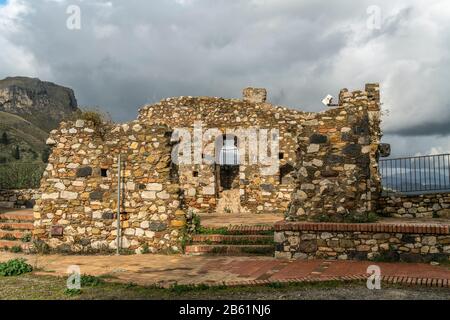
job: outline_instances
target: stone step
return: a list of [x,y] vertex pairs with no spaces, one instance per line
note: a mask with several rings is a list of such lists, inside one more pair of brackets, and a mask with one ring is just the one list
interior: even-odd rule
[[274,252],[274,245],[201,245],[203,244],[198,245],[194,244],[186,246],[185,253],[189,255],[220,255],[233,256],[252,255],[269,256],[273,256]]
[[0,229],[0,239],[4,239],[9,236],[9,237],[13,237],[19,240],[23,238],[24,237],[26,233],[30,233],[32,232],[27,232],[16,230],[11,231],[3,230]]
[[30,245],[29,243],[25,243],[21,241],[2,240],[0,240],[0,249],[10,249],[14,247],[19,247],[23,250],[25,251],[29,249]]
[[234,244],[272,244],[273,240],[273,235],[233,235],[211,234],[200,234],[192,236],[192,243],[202,243],[206,244],[211,243]]
[[33,223],[19,222],[0,222],[0,230],[6,231],[19,230],[27,230],[32,231],[33,229]]
[[34,221],[34,217],[32,213],[4,213],[0,214],[0,220],[6,221],[25,222]]

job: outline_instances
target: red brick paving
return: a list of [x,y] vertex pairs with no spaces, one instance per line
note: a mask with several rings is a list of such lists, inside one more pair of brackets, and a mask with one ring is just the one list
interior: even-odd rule
[[[205,271],[218,268],[223,271],[235,274],[239,277],[246,278],[255,278],[256,284],[261,281],[266,280],[270,282],[294,280],[301,281],[307,279],[326,280],[333,279],[340,280],[363,279],[367,277],[367,267],[371,265],[376,265],[380,267],[382,276],[384,281],[392,283],[400,283],[442,286],[445,284],[450,285],[450,271],[447,267],[424,264],[390,263],[381,263],[366,261],[327,261],[323,260],[293,261],[267,259],[269,260],[247,260],[226,262],[225,260],[206,263],[203,268]],[[232,283],[236,285],[240,283]]]

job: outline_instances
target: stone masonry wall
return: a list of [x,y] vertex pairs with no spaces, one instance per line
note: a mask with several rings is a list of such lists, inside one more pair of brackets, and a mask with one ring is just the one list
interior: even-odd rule
[[31,208],[34,206],[35,202],[40,196],[39,189],[20,189],[18,190],[0,190],[0,207],[7,208]]
[[450,235],[448,226],[436,226],[424,225],[420,226],[375,224],[346,224],[312,223],[296,224],[291,225],[281,224],[275,227],[276,257],[291,259],[341,259],[370,260],[378,258],[387,261],[424,262],[448,260],[450,256]]
[[383,216],[390,216],[398,218],[443,218],[450,219],[450,193],[435,193],[431,194],[409,195],[394,194],[386,195],[379,198],[379,214]]
[[[258,89],[246,88],[244,92],[244,99],[229,99],[206,97],[188,97],[168,98],[156,104],[143,107],[140,111],[139,120],[151,124],[163,124],[173,128],[186,128],[192,132],[195,122],[201,122],[203,135],[210,128],[217,128],[224,134],[230,129],[235,129],[238,137],[239,149],[249,142],[239,135],[238,129],[255,128],[268,129],[277,128],[280,133],[279,151],[280,155],[280,168],[293,167],[296,161],[297,135],[304,122],[313,117],[314,113],[307,113],[278,106],[274,106],[265,102],[266,94],[265,89]],[[248,212],[257,213],[268,212],[285,213],[291,200],[291,195],[294,187],[292,173],[280,178],[280,171],[272,175],[261,174],[261,165],[250,164],[247,157],[247,164],[239,167],[238,187],[241,209]],[[181,187],[184,192],[187,206],[197,212],[215,212],[218,204],[218,187],[215,182],[215,170],[214,165],[200,164],[180,165],[179,170]]]
[[37,201],[34,210],[35,221],[34,237],[45,241],[54,249],[61,251],[76,252],[89,252],[116,248],[117,234],[116,222],[117,202],[117,156],[121,152],[123,164],[121,173],[122,177],[121,230],[121,247],[138,253],[147,250],[153,252],[164,250],[180,251],[180,228],[184,225],[185,216],[182,210],[178,183],[169,179],[170,170],[171,132],[166,126],[153,126],[137,121],[125,124],[94,127],[92,123],[79,120],[74,123],[61,123],[59,129],[52,131],[47,143],[54,146],[41,182],[41,199]]
[[377,84],[368,84],[365,91],[356,91],[351,93],[344,89],[340,92],[339,106],[321,113],[316,114],[314,118],[303,123],[298,138],[297,170],[296,188],[288,214],[287,220],[300,220],[324,217],[332,221],[341,221],[344,215],[372,211],[376,210],[377,197],[380,191],[380,177],[378,171],[378,151],[381,135],[379,124],[380,118],[379,88]]

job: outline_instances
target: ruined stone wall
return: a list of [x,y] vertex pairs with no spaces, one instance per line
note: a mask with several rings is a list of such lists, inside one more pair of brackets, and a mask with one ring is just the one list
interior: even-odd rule
[[116,249],[117,233],[116,223],[117,201],[117,155],[122,154],[123,165],[121,172],[122,177],[121,226],[121,248],[138,252],[146,251],[155,252],[163,250],[180,251],[180,229],[184,224],[185,215],[180,209],[179,187],[177,181],[170,180],[170,130],[165,126],[154,126],[138,121],[120,125],[108,125],[94,127],[92,123],[79,120],[74,123],[61,123],[59,129],[52,131],[47,143],[54,146],[41,182],[41,199],[37,201],[34,210],[35,221],[34,237],[45,241],[55,250],[73,252],[87,252],[112,249]]
[[0,207],[7,208],[31,208],[34,206],[35,202],[40,196],[39,189],[18,189],[16,190],[0,190]]
[[279,258],[294,259],[339,259],[343,260],[352,259],[357,260],[378,259],[385,261],[423,262],[438,261],[448,261],[450,256],[450,234],[448,225],[417,225],[376,223],[372,224],[312,223],[293,222],[275,225],[275,233],[274,238],[276,246],[275,256]]
[[379,200],[379,214],[386,217],[407,218],[443,218],[450,219],[450,193],[431,193],[429,194],[407,195],[393,194],[382,196]]
[[[146,106],[140,110],[139,120],[151,124],[163,124],[173,128],[186,128],[192,133],[195,122],[201,122],[203,135],[210,128],[218,128],[223,134],[227,133],[227,129],[242,129],[251,128],[270,129],[274,128],[279,129],[280,135],[279,149],[280,157],[280,168],[288,168],[296,163],[297,136],[302,124],[312,118],[313,114],[271,105],[265,102],[266,92],[262,89],[256,89],[246,88],[244,92],[244,99],[228,99],[205,97],[190,97],[168,98],[154,105]],[[240,165],[237,183],[242,210],[252,213],[272,212],[277,213],[285,213],[290,202],[294,186],[292,172],[280,178],[280,172],[268,175],[261,173],[262,164],[249,164],[247,151],[247,165]],[[197,212],[215,212],[218,204],[218,188],[215,182],[215,170],[214,165],[200,164],[180,165],[179,170],[181,188],[183,189],[187,206]],[[237,130],[236,135],[241,148],[246,143],[245,138],[241,138]]]
[[302,123],[302,129],[298,135],[297,172],[296,188],[288,214],[287,220],[321,219],[332,221],[341,221],[345,215],[367,212],[376,210],[377,197],[380,191],[380,179],[378,171],[378,150],[381,134],[379,125],[380,119],[379,88],[374,84],[368,84],[365,91],[348,92],[345,88],[340,93],[339,106],[335,108],[317,114],[311,119]]

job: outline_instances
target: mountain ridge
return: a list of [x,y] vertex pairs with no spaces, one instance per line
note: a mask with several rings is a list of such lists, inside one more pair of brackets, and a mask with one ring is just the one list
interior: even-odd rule
[[58,127],[60,122],[68,118],[74,113],[80,111],[75,96],[74,91],[70,88],[36,78],[19,77],[10,77],[0,80],[0,163],[21,162],[38,162],[45,158],[44,152],[48,154],[48,149],[45,142],[50,131]]
[[20,76],[16,77],[10,77],[0,80],[0,111],[17,115],[32,123],[39,128],[47,132],[57,127],[62,120],[74,112],[79,111],[77,102],[73,90],[67,87],[61,86],[51,82],[43,81],[37,78],[31,78]]

